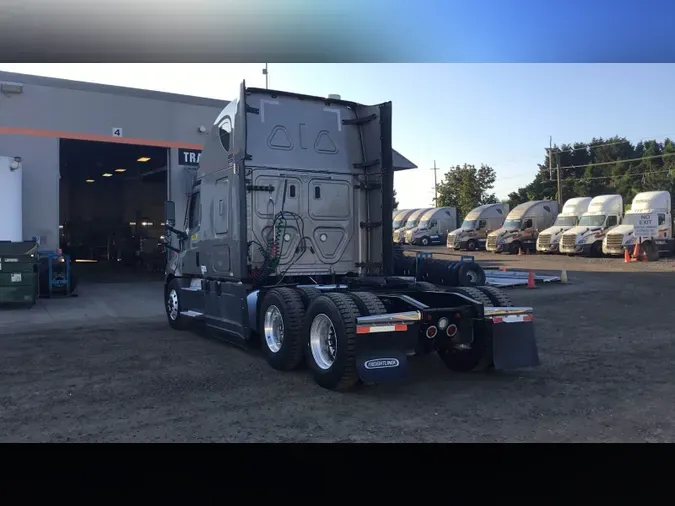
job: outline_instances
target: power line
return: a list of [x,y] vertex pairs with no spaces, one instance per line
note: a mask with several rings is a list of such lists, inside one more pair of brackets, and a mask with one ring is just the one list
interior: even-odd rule
[[[658,170],[654,171],[639,173],[629,173],[621,175],[600,176],[586,177],[567,177],[563,179],[563,182],[572,181],[583,181],[605,179],[619,178],[625,176],[641,176],[657,174],[669,173],[671,170]],[[541,183],[553,183],[556,181],[550,180],[545,180]]]
[[556,148],[562,152],[571,152],[583,150],[616,145],[630,143],[640,143],[646,141],[653,141],[657,142],[656,139],[669,139],[669,136],[675,135],[675,133],[668,133],[670,134],[660,135],[656,136],[644,137],[635,141],[632,141],[628,139],[599,144],[581,143],[575,143],[584,145],[577,147],[571,147],[567,149],[563,149],[559,147]]
[[622,159],[613,161],[593,163],[586,164],[580,165],[573,165],[560,167],[560,169],[581,168],[600,166],[631,162],[638,161],[675,156],[675,153],[665,153],[663,154],[646,156],[628,159]]
[[[675,156],[675,153],[666,153],[659,155],[652,155],[635,158],[618,160],[606,162],[588,163],[589,164],[562,166],[560,169],[582,168],[609,165],[620,163],[637,161],[674,156]],[[500,181],[524,177],[531,176],[531,173],[521,173],[503,177],[497,177],[495,181]],[[540,167],[538,170],[542,170]]]

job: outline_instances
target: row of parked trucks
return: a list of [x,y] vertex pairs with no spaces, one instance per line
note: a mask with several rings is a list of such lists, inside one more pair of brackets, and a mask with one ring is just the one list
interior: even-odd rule
[[518,253],[522,251],[591,256],[623,256],[628,249],[631,254],[637,243],[650,261],[675,251],[670,193],[666,191],[651,191],[637,194],[625,215],[622,195],[602,195],[595,197],[578,197],[567,200],[561,209],[556,201],[542,200],[523,203],[510,210],[507,204],[489,204],[478,207],[469,212],[461,226],[449,232],[444,232],[449,220],[441,221],[442,211],[453,208],[406,210],[395,213],[393,226],[395,243],[428,245],[441,243],[445,236],[448,248],[465,251],[485,250],[496,253]]

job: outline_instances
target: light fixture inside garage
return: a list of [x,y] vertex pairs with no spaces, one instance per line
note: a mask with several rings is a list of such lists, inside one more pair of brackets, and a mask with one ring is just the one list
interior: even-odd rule
[[114,172],[121,173],[125,172],[127,170],[124,168],[118,168],[114,170]]
[[142,157],[138,159],[137,162],[146,162],[150,161],[150,158],[148,157]]
[[104,173],[103,172],[102,177],[112,177],[113,174],[111,173]]
[[88,179],[87,178],[86,183],[92,183],[96,181],[93,179]]

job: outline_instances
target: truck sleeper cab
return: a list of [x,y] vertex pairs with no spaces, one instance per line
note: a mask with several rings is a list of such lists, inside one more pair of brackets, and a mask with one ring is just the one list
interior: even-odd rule
[[518,254],[521,250],[532,251],[536,250],[536,243],[539,232],[551,226],[558,214],[558,202],[548,200],[541,200],[523,203],[515,207],[507,216],[502,227],[488,235],[486,243],[486,250],[495,253],[503,253]]
[[406,222],[405,226],[401,232],[398,237],[399,241],[397,242],[400,244],[409,244],[410,239],[412,235],[417,228],[423,216],[429,211],[434,208],[424,208],[416,211],[410,215]]
[[579,197],[570,199],[564,204],[561,214],[558,215],[553,225],[539,233],[537,240],[537,252],[544,253],[554,253],[559,252],[559,243],[563,233],[573,227],[579,224],[579,220],[587,210],[592,198],[588,197]]
[[452,207],[443,207],[445,208],[432,209],[423,215],[416,230],[413,231],[410,238],[410,244],[426,246],[442,244],[446,242],[448,232],[456,227],[457,223],[457,217],[456,208]]
[[[671,255],[675,250],[675,242],[673,238],[673,221],[671,209],[671,197],[669,192],[665,191],[639,192],[633,199],[630,210],[625,214],[620,225],[613,228],[603,239],[602,250],[605,255],[616,256],[624,256],[626,249],[632,254],[636,244],[640,243],[640,249],[646,254],[649,261],[654,261],[663,255]],[[648,219],[657,226],[656,234],[644,237],[638,237],[635,232],[635,226]]]
[[[467,372],[494,368],[511,369],[539,365],[531,307],[514,307],[504,293],[492,287],[441,289],[415,279],[393,275],[393,248],[390,216],[393,191],[391,132],[391,102],[368,107],[347,101],[242,87],[238,100],[229,104],[217,119],[201,155],[198,177],[193,187],[184,230],[176,228],[175,204],[166,202],[167,247],[175,253],[166,267],[165,298],[167,319],[172,329],[187,330],[201,324],[231,343],[246,347],[259,344],[270,366],[283,372],[297,369],[306,362],[319,386],[333,390],[348,390],[361,382],[395,381],[406,376],[409,356],[436,351],[449,369]],[[291,139],[294,132],[302,131],[312,140]]]
[[446,242],[447,247],[457,250],[475,251],[481,249],[485,249],[485,244],[489,233],[502,227],[509,210],[508,204],[487,204],[476,208],[468,213],[461,227],[449,233]]
[[598,257],[602,255],[602,246],[603,240],[608,231],[621,224],[623,213],[623,200],[621,195],[603,195],[593,198],[589,204],[588,209],[582,216],[577,226],[571,228],[562,234],[559,249],[560,253],[571,255],[579,255]]
[[403,240],[403,236],[405,227],[408,220],[411,215],[415,213],[419,209],[412,209],[399,212],[395,217],[392,224],[393,233],[392,235],[394,244],[401,244]]

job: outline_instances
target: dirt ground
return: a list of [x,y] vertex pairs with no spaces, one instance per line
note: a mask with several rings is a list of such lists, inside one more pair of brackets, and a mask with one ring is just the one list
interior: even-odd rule
[[319,389],[306,371],[281,373],[271,370],[257,353],[246,352],[195,333],[171,331],[161,317],[145,323],[75,330],[60,330],[0,335],[0,441],[7,442],[574,442],[675,442],[675,347],[672,343],[671,305],[675,297],[675,264],[668,262],[649,264],[624,264],[622,260],[555,257],[505,257],[479,253],[479,260],[551,272],[566,268],[572,284],[508,290],[515,303],[535,306],[542,367],[515,372],[465,375],[449,373],[434,355],[415,360],[411,379],[401,384],[365,387],[352,394],[339,394]]

